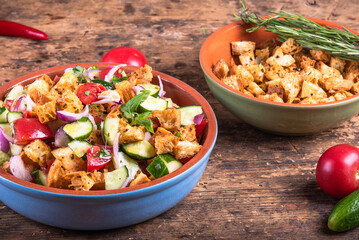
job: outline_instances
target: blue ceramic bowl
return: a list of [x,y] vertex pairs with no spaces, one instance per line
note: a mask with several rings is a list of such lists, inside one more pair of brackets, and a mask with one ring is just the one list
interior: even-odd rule
[[[13,210],[31,219],[44,224],[67,229],[86,230],[98,230],[118,228],[138,223],[152,218],[170,209],[183,199],[197,184],[204,171],[217,137],[217,123],[214,113],[207,101],[195,90],[181,81],[167,75],[154,71],[154,76],[161,75],[167,95],[180,105],[201,105],[209,122],[204,132],[202,139],[203,148],[197,155],[177,171],[145,184],[116,190],[107,190],[83,192],[59,189],[42,186],[18,179],[0,169],[0,200]],[[18,84],[28,84],[43,74],[47,74],[51,77],[62,74],[65,69],[77,65],[67,65],[39,71],[18,78],[0,87],[0,97],[2,98],[11,87]],[[95,63],[101,70],[112,64]],[[93,63],[79,64],[84,67],[91,67]],[[136,68],[128,67],[126,71],[131,71]]]

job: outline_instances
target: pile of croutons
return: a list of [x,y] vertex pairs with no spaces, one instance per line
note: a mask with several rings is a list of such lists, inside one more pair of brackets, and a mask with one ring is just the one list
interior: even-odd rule
[[236,90],[247,95],[279,103],[310,104],[326,103],[341,100],[350,97],[359,92],[359,62],[349,61],[344,60],[319,50],[309,50],[303,49],[294,39],[290,38],[279,46],[277,46],[274,40],[269,41],[258,45],[257,48],[255,42],[247,41],[231,42],[232,58],[228,64],[221,58],[213,67],[213,73],[222,81],[227,85]]

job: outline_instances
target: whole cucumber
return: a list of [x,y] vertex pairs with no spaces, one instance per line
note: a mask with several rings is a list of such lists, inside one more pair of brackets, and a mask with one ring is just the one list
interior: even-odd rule
[[328,219],[328,225],[329,229],[333,231],[340,232],[347,231],[356,227],[359,226],[359,190],[357,190],[352,193],[346,197],[342,199],[336,204],[332,210]]

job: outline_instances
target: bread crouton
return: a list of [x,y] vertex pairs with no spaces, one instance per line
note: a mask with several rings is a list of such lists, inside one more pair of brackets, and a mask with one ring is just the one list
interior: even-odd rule
[[40,122],[43,123],[49,122],[56,119],[57,118],[56,109],[56,101],[51,101],[42,105],[38,105],[34,107],[34,110],[39,119]]
[[325,79],[331,77],[343,78],[340,72],[337,69],[330,67],[324,63],[322,62],[317,62],[316,65],[316,69],[317,69],[321,72],[323,76],[322,78]]
[[198,153],[201,149],[203,147],[196,142],[183,141],[179,141],[173,152],[174,156],[176,159],[180,159],[188,157],[192,157]]
[[247,90],[253,94],[254,96],[258,97],[259,95],[263,95],[266,93],[254,82],[249,82],[249,86],[248,84]]
[[[94,117],[100,118],[101,119],[105,119],[106,117],[106,111],[105,107],[101,104],[96,104],[98,105],[90,105],[89,109],[89,113]],[[120,109],[119,105],[118,108],[119,109]]]
[[151,181],[146,175],[141,172],[139,173],[134,177],[136,178],[132,180],[129,186],[132,187],[130,186],[134,186],[146,183]]
[[123,81],[118,83],[117,83],[115,87],[115,91],[119,94],[123,103],[125,103],[127,102],[135,96],[137,95],[133,89],[133,84],[132,84],[128,81]]
[[285,101],[290,103],[292,102],[294,98],[296,98],[299,93],[300,89],[301,81],[302,80],[299,74],[297,73],[287,73],[280,81],[280,85],[284,90],[284,99],[287,100]]
[[243,66],[255,65],[256,64],[256,60],[254,56],[254,52],[252,51],[248,51],[250,52],[245,52],[240,55],[239,58],[240,61]]
[[285,67],[289,66],[295,63],[295,59],[290,55],[288,54],[284,54],[282,49],[281,48],[277,48],[274,52],[273,56],[269,57],[265,62],[273,66],[274,65],[279,65]]
[[[269,95],[271,95],[275,93],[277,94],[277,97],[281,98],[283,103],[284,93],[284,88],[279,86],[279,79],[278,81],[278,85],[276,86],[273,84],[272,86],[268,86],[267,93]],[[276,98],[275,96],[274,98]]]
[[280,98],[276,92],[275,93],[263,95],[260,95],[258,98],[267,100],[280,103],[283,103],[283,99],[281,97]]
[[60,94],[67,90],[74,92],[76,88],[77,90],[78,85],[77,83],[78,79],[76,75],[74,75],[73,71],[69,71],[65,72],[55,86],[55,88]]
[[160,154],[170,153],[173,152],[179,141],[179,138],[174,135],[171,133],[169,134],[159,135],[155,136],[154,141],[154,145],[156,152],[157,155]]
[[359,93],[359,82],[357,82],[353,84],[351,91],[355,94]]
[[239,91],[243,88],[242,84],[237,75],[232,75],[221,79],[223,82],[224,83],[228,86],[229,86],[234,89],[238,91]]
[[334,97],[336,101],[342,100],[347,98],[346,94],[343,92],[344,93],[340,92],[338,92],[334,94]]
[[70,147],[65,147],[61,148],[58,148],[52,151],[52,153],[56,160],[60,160],[64,169],[70,172],[73,172],[86,170],[86,163],[80,158],[76,156]]
[[75,113],[79,113],[81,112],[83,108],[83,104],[82,103],[75,93],[70,90],[64,90],[58,99],[56,105],[58,110],[64,110],[68,112]]
[[247,67],[242,66],[238,66],[239,70],[236,76],[237,76],[241,84],[238,83],[239,89],[248,87],[249,83],[254,81],[254,78],[252,74],[248,71]]
[[133,85],[135,85],[143,83],[148,83],[152,81],[153,76],[152,72],[152,68],[149,65],[145,64],[145,66],[140,68],[134,72],[131,72],[128,76],[128,81]]
[[153,111],[152,115],[156,117],[159,121],[161,126],[162,127],[172,132],[175,132],[179,130],[181,125],[181,114],[180,110],[176,109],[166,109],[164,110],[157,110]]
[[311,49],[310,51],[310,55],[313,56],[311,57],[317,61],[321,61],[327,64],[331,61],[330,60],[331,56],[327,53],[323,51],[319,50],[315,50]]
[[34,162],[36,162],[40,166],[44,166],[47,159],[48,160],[51,156],[51,149],[46,143],[41,140],[35,140],[30,143],[23,148],[25,155]]
[[10,161],[6,161],[6,163],[5,161],[1,167],[5,172],[11,173],[9,162]]
[[320,81],[320,85],[323,86],[321,87],[328,91],[333,90],[344,91],[349,90],[352,88],[353,84],[353,82],[349,80],[345,80],[337,77],[330,77]]
[[45,80],[41,79],[37,79],[32,83],[28,85],[25,89],[26,92],[35,103],[39,103],[42,96],[44,96],[49,95],[50,87],[48,83]]
[[302,51],[302,47],[292,38],[288,38],[285,42],[283,42],[280,48],[281,48],[284,54],[287,54],[292,55],[297,53],[301,51]]
[[114,167],[113,166],[113,164],[110,164],[110,163],[106,165],[103,171],[104,172],[96,171],[98,170],[93,171],[90,175],[93,180],[94,180],[94,184],[91,190],[105,190],[105,174],[108,170],[106,169],[109,169],[111,170],[108,171],[112,171],[115,169],[111,169],[110,168]]
[[149,141],[151,145],[155,146],[155,137],[159,135],[163,135],[172,134],[171,132],[162,127],[158,127],[156,131],[151,137],[148,141]]
[[256,49],[255,51],[255,55],[256,63],[259,64],[262,62],[265,62],[268,58],[270,53],[269,52],[269,48],[267,47],[263,49]]
[[336,100],[334,96],[330,96],[327,98],[320,99],[319,98],[318,103],[327,103],[331,102],[336,101]]
[[241,92],[249,96],[254,97],[254,95],[249,91],[245,89],[244,88]]
[[229,68],[227,64],[224,60],[225,59],[220,59],[214,66],[213,68],[213,72],[217,78],[221,79],[226,77],[227,76],[229,72]]
[[323,77],[322,73],[318,70],[310,66],[308,66],[304,68],[300,73],[303,80],[303,81],[307,81],[312,83],[314,84],[318,84],[318,81],[323,78]]
[[318,102],[316,98],[308,97],[300,101],[301,104],[317,104]]
[[231,47],[232,55],[241,55],[247,52],[254,52],[256,43],[251,41],[239,41],[237,42],[231,42]]
[[196,130],[195,125],[186,125],[188,126],[181,127],[180,130],[180,137],[181,141],[191,141],[189,142],[195,141],[197,140],[196,135]]
[[355,83],[359,81],[359,69],[357,69],[349,71],[344,74],[344,79],[349,80]]
[[344,72],[346,61],[337,57],[332,56],[330,60],[329,66],[338,70],[342,73]]
[[93,145],[104,145],[104,142],[102,136],[101,130],[96,130],[92,131],[90,135],[86,140],[88,142]]
[[302,85],[302,87],[301,91],[299,95],[299,98],[308,98],[310,97],[315,99],[326,98],[327,98],[327,95],[325,91],[317,85],[307,81],[304,81]]
[[145,130],[146,130],[144,126],[129,126],[125,131],[121,132],[119,139],[119,144],[129,143],[141,141],[145,139]]
[[274,80],[276,80],[285,76],[286,72],[287,73],[282,66],[278,65],[272,65],[274,66],[268,65],[266,65],[264,66],[265,70],[265,76],[269,81]]
[[246,67],[247,69],[253,77],[254,81],[254,82],[258,83],[262,83],[264,79],[264,74],[265,70],[262,64],[258,64],[260,65],[250,65]]
[[69,186],[70,189],[81,191],[88,191],[92,188],[95,183],[95,182],[91,177],[91,173],[87,173],[86,171],[79,171],[77,172],[73,172],[68,174],[69,177],[71,177],[71,183]]
[[47,186],[52,187],[59,188],[68,189],[68,187],[71,183],[71,177],[68,177],[67,175],[68,171],[64,169],[62,161],[58,160],[55,160],[50,167],[47,179]]

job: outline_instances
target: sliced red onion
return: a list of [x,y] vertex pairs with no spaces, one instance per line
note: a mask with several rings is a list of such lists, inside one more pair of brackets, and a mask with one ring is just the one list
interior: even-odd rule
[[9,151],[10,147],[9,141],[7,139],[0,130],[0,149],[3,153],[7,153]]
[[136,94],[136,95],[140,94],[142,90],[145,90],[145,88],[141,86],[137,86],[139,85],[132,87]]
[[7,100],[6,99],[5,104],[10,110],[13,102],[13,100]]
[[8,135],[7,134],[4,130],[4,129],[0,127],[0,131],[4,138],[6,138],[6,140],[12,143],[14,143],[14,141],[13,137],[12,137]]
[[97,126],[95,121],[92,115],[90,114],[89,113],[88,117],[91,122],[93,126],[93,131],[96,131],[97,130]]
[[71,71],[73,71],[73,68],[68,68],[64,70],[65,73]]
[[89,79],[94,80],[96,78],[100,79],[99,78],[99,76],[100,70],[89,70],[87,74],[89,78]]
[[113,67],[106,75],[104,81],[111,82],[115,73],[122,67],[128,66],[125,64],[118,64],[120,65],[113,66]]
[[57,116],[60,120],[68,122],[73,122],[78,120],[82,118],[83,117],[88,117],[89,113],[89,107],[87,104],[85,108],[81,113],[72,113],[62,110],[64,111],[57,111]]
[[23,161],[19,155],[15,155],[10,158],[9,165],[11,173],[16,177],[26,181],[31,181],[32,179],[31,175],[30,174],[27,170]]
[[[25,106],[23,102],[23,101],[25,97],[25,95],[21,95],[19,96],[13,100],[12,104],[10,108],[10,111],[16,111],[14,112],[23,111],[25,110],[24,108]],[[20,107],[23,108],[23,109],[20,109]]]
[[116,91],[108,90],[100,93],[100,95],[98,95],[98,98],[99,100],[92,103],[93,104],[97,104],[114,103],[118,103],[118,104],[122,103],[122,101],[120,96]]
[[151,137],[152,136],[150,132],[146,131],[145,134],[145,141],[148,141]]
[[28,111],[32,111],[33,107],[37,106],[36,105],[28,94],[26,96],[26,110]]
[[101,129],[101,134],[103,142],[107,143],[106,142],[106,141],[104,137],[104,132],[103,131],[104,125],[104,121],[101,121],[100,127]]
[[200,124],[204,116],[204,114],[199,114],[195,116],[193,120],[193,121],[196,125]]
[[63,129],[64,125],[60,127],[57,131],[55,135],[55,140],[54,142],[56,147],[66,147],[70,141],[69,137],[66,134]]
[[122,101],[121,99],[121,103],[116,103],[112,105],[111,104],[110,111],[112,111],[113,110],[120,105],[121,105]]
[[125,181],[121,188],[124,188],[128,186],[131,181],[131,177],[128,177]]
[[120,164],[119,155],[119,138],[121,134],[119,131],[115,136],[115,139],[113,145],[113,153],[115,165],[116,169],[120,168],[122,165]]
[[167,93],[164,91],[162,80],[160,76],[159,75],[157,76],[158,78],[160,89],[158,93],[158,94],[161,98],[165,96],[164,95]]

